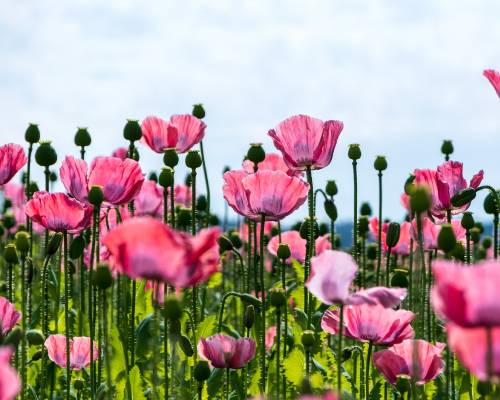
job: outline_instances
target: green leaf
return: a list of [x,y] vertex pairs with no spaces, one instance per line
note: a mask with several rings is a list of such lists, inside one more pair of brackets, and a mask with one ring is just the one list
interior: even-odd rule
[[[302,284],[304,281],[304,268],[302,264],[296,260],[294,259],[292,259],[292,267],[293,267],[296,274],[297,281]],[[300,286],[302,285],[297,285]]]
[[214,369],[213,369],[211,374],[207,382],[207,392],[210,397],[210,398],[214,397],[223,386],[224,373],[224,369],[216,368]]
[[[216,323],[217,319],[215,315],[211,315],[207,317],[198,325],[197,334],[197,339],[198,341],[201,337],[205,338],[214,334],[216,330]],[[197,342],[195,345],[197,346]]]
[[145,398],[144,393],[142,382],[142,379],[138,366],[134,366],[130,371],[130,380],[132,396],[132,400],[146,400],[146,396]]
[[381,397],[381,392],[382,382],[380,379],[374,386],[371,390],[369,396],[369,400],[380,400],[382,396]]
[[303,352],[297,348],[294,348],[289,354],[283,363],[286,379],[296,386],[300,385],[304,373],[303,369],[304,367],[305,357]]

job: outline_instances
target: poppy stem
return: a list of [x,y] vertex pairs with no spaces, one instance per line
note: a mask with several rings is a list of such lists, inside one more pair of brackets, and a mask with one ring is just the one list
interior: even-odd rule
[[172,184],[170,188],[170,211],[171,215],[170,222],[172,228],[175,229],[176,224],[175,219],[175,172],[173,168],[172,169]]
[[91,253],[89,262],[88,279],[88,306],[89,304],[88,312],[90,343],[90,370],[91,392],[91,397],[95,397],[95,375],[94,344],[95,328],[93,314],[93,304],[94,300],[93,295],[93,287],[92,283],[94,264],[94,260],[96,249],[97,232],[99,220],[99,206],[95,206],[93,213],[92,239],[91,246]]
[[21,377],[22,381],[21,398],[23,400],[26,398],[27,378],[27,373],[26,369],[27,361],[27,354],[26,331],[27,327],[26,314],[26,254],[22,253],[21,256],[21,297],[22,327],[23,334],[21,340]]
[[265,344],[266,316],[266,306],[264,278],[264,245],[265,225],[265,221],[266,217],[263,213],[261,217],[260,230],[260,255],[259,259],[260,263],[260,278],[261,294],[262,306],[261,329],[261,374],[260,378],[261,382],[261,393],[265,393],[266,381],[266,372],[265,359],[266,355]]
[[112,383],[111,376],[111,362],[109,352],[109,346],[108,323],[108,303],[106,291],[105,289],[101,291],[101,300],[102,308],[103,324],[104,346],[104,357],[106,369],[107,387],[106,396],[108,400],[111,400]]
[[353,169],[353,192],[354,196],[353,205],[353,233],[352,254],[357,264],[358,262],[358,219],[357,212],[358,194],[357,161],[353,159],[352,163]]
[[342,370],[341,372],[342,366],[342,350],[343,326],[344,314],[343,316],[344,306],[345,305],[341,304],[339,306],[339,321],[337,349],[337,370],[338,388],[338,392],[341,400],[342,398]]
[[313,185],[312,172],[309,165],[306,169],[307,182],[309,185],[308,198],[309,226],[309,230],[307,238],[306,249],[306,256],[304,266],[304,310],[307,315],[308,325],[308,329],[311,322],[312,312],[309,302],[310,304],[309,292],[305,284],[308,279],[310,272],[310,262],[311,258],[314,254],[315,245],[314,224],[315,213],[314,206],[314,189]]
[[228,400],[229,400],[229,385],[230,373],[230,369],[228,368],[226,368],[225,381],[225,399]]
[[205,159],[203,143],[203,139],[200,142],[200,150],[202,162],[202,166],[203,170],[206,189],[206,197],[207,201],[206,212],[206,216],[205,227],[209,227],[210,213],[210,187],[209,183],[208,176]]
[[368,349],[366,361],[365,376],[365,385],[366,393],[365,398],[369,400],[370,390],[370,373],[371,359],[373,348],[373,343],[370,341],[368,345]]
[[377,267],[376,280],[378,286],[380,282],[379,280],[382,260],[382,205],[383,200],[382,181],[382,175],[383,177],[382,171],[378,171],[378,185],[379,197],[378,218],[378,222],[377,245]]
[[494,360],[494,353],[493,332],[493,328],[491,327],[486,327],[486,362],[488,381],[492,384],[492,380],[494,371],[494,364],[493,366]]
[[64,278],[65,282],[64,286],[65,290],[65,309],[65,324],[66,346],[66,399],[70,400],[71,373],[70,348],[71,331],[70,329],[69,310],[70,292],[69,288],[69,284],[71,277],[69,269],[68,250],[68,236],[67,231],[63,231],[63,243],[64,265]]
[[[164,313],[164,335],[163,339],[164,355],[164,375],[165,379],[164,390],[164,400],[168,400],[169,396],[169,365],[168,342],[168,318],[166,317],[166,313]],[[168,285],[165,281],[164,286],[164,299],[167,299],[169,292]],[[164,304],[164,311],[165,309],[165,302]]]
[[277,332],[276,337],[277,341],[276,346],[276,384],[277,396],[277,400],[280,400],[281,396],[280,389],[281,389],[280,382],[281,369],[280,358],[281,336],[281,311],[280,307],[276,307],[276,322]]

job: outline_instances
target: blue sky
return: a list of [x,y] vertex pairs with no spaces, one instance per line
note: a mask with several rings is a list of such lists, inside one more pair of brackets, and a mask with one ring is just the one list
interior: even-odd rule
[[[453,138],[456,151],[453,159],[464,161],[466,178],[483,167],[486,182],[499,187],[500,110],[498,98],[482,74],[483,68],[500,68],[500,2],[496,0],[459,1],[455,0],[389,1],[376,0],[322,1],[161,1],[0,1],[0,94],[1,142],[21,142],[27,122],[39,122],[43,139],[52,139],[60,154],[77,152],[72,139],[77,126],[87,126],[94,138],[89,155],[107,154],[122,143],[121,131],[126,118],[142,118],[153,113],[166,118],[172,114],[190,112],[192,103],[203,102],[207,110],[206,146],[215,209],[223,210],[220,172],[225,164],[237,168],[250,142],[263,142],[267,150],[274,150],[266,132],[286,117],[303,112],[322,119],[340,119],[346,124],[330,167],[314,175],[319,187],[329,178],[337,179],[340,190],[338,205],[341,216],[348,219],[352,214],[352,171],[346,155],[348,143],[360,143],[364,155],[360,161],[360,198],[376,204],[376,174],[372,166],[375,155],[386,154],[390,166],[386,173],[386,214],[394,219],[404,216],[398,197],[407,174],[415,168],[435,167],[441,162],[440,145],[443,139]],[[141,153],[145,172],[159,168],[162,158],[144,148]],[[479,202],[472,210],[481,211]]]

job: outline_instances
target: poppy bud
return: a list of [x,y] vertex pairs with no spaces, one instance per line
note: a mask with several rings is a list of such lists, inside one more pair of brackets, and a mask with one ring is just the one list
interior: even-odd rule
[[184,335],[181,335],[180,339],[179,344],[182,350],[187,357],[189,357],[193,356],[194,352],[193,347],[188,337]]
[[[299,231],[301,238],[305,239],[307,240],[309,236],[309,230],[310,232],[309,225],[310,227],[309,217],[306,217],[302,223],[300,227],[300,231]],[[318,238],[319,234],[319,228],[316,219],[314,219],[313,228],[313,238],[314,240]]]
[[242,247],[242,242],[237,232],[232,232],[229,234],[229,238],[234,248],[238,249]]
[[370,204],[366,202],[364,202],[361,204],[360,211],[360,215],[365,216],[371,216],[372,214],[372,210]]
[[207,361],[201,360],[203,361],[198,361],[194,369],[193,373],[194,377],[198,382],[202,382],[208,380],[210,376],[211,371],[209,365]]
[[17,326],[11,330],[5,338],[2,344],[5,345],[9,345],[16,349],[18,346],[22,338],[23,334],[21,327]]
[[348,155],[349,159],[353,160],[353,161],[357,160],[361,158],[361,150],[359,144],[350,144],[348,150]]
[[388,227],[386,238],[386,243],[389,248],[395,247],[397,244],[399,240],[400,236],[400,224],[396,222],[391,222]]
[[77,378],[73,381],[73,385],[76,390],[79,391],[83,390],[85,386],[85,384],[84,380],[80,379],[81,378]]
[[43,167],[49,167],[57,162],[57,154],[55,150],[52,146],[50,141],[41,142],[37,149],[35,153],[35,160],[37,164]]
[[285,305],[286,303],[286,294],[284,289],[282,288],[273,288],[269,290],[270,297],[270,301],[271,305],[277,308],[279,308]]
[[374,169],[380,172],[386,170],[388,165],[387,166],[387,162],[385,156],[377,156],[374,162]]
[[25,132],[25,141],[31,144],[37,143],[40,139],[40,132],[37,124],[30,123],[28,127]]
[[171,321],[175,320],[179,320],[182,316],[182,312],[183,312],[182,306],[177,298],[173,296],[172,296],[165,298],[164,305],[164,316]]
[[453,145],[451,140],[444,140],[441,147],[441,152],[446,156],[448,156],[453,153],[454,149]]
[[325,191],[328,196],[335,196],[338,192],[338,188],[335,180],[328,180],[325,187]]
[[313,346],[315,343],[315,335],[313,331],[309,330],[305,330],[304,332],[303,330],[301,337],[301,341],[304,347],[308,348]]
[[69,254],[71,259],[76,259],[80,258],[83,254],[86,244],[85,240],[83,236],[78,236],[74,238],[73,239],[69,248]]
[[456,238],[453,230],[451,224],[443,224],[440,231],[438,235],[438,248],[446,253],[448,253],[454,249],[456,242]]
[[417,213],[425,212],[430,208],[431,204],[431,198],[427,188],[421,186],[417,186],[411,191],[410,196],[410,205],[412,210]]
[[202,103],[193,105],[192,115],[195,117],[199,119],[203,119],[204,118],[206,114]]
[[[493,193],[490,192],[485,198],[483,204],[484,211],[488,214],[492,214],[499,213],[500,209],[499,210],[500,205],[496,205],[495,197],[494,197]],[[500,192],[497,192],[497,195],[500,199]]]
[[481,235],[480,231],[477,227],[473,227],[475,228],[470,229],[470,237],[473,243],[478,243],[480,240]]
[[100,186],[95,185],[90,188],[88,195],[88,199],[89,203],[96,207],[101,205],[104,200],[104,196],[103,191],[101,186]]
[[207,200],[205,196],[206,195],[199,195],[196,202],[196,209],[201,212],[206,211],[207,205]]
[[369,230],[369,221],[367,216],[362,216],[359,218],[358,225],[358,230],[361,236],[364,236]]
[[332,201],[328,199],[324,201],[324,208],[327,215],[330,219],[331,220],[335,222],[336,221],[338,216],[337,209],[333,201]]
[[49,181],[53,183],[56,182],[58,178],[57,179],[57,174],[53,171],[51,171],[49,175]]
[[176,336],[180,334],[181,332],[181,323],[179,319],[171,319],[168,325],[169,329],[169,333]]
[[415,175],[411,174],[410,175],[405,182],[404,188],[405,194],[410,195],[412,190],[414,187],[414,185]]
[[37,361],[41,359],[43,355],[43,351],[41,350],[37,350],[33,355],[31,359],[31,361]]
[[177,148],[169,148],[165,150],[163,158],[163,163],[164,161],[165,166],[169,167],[173,169],[174,168],[178,165],[179,159],[176,149]]
[[107,265],[103,264],[99,264],[93,274],[93,285],[100,289],[104,290],[110,287],[113,282],[113,278],[110,270]]
[[45,342],[45,337],[41,331],[36,329],[31,329],[26,332],[26,339],[30,345],[35,346],[41,345]]
[[89,133],[87,128],[78,128],[74,138],[74,142],[76,146],[81,147],[85,147],[90,145],[91,143],[91,137]]
[[482,245],[486,250],[490,248],[492,245],[492,238],[488,236],[485,236],[482,241]]
[[261,143],[252,143],[247,153],[247,159],[254,163],[256,165],[261,162],[264,161],[266,155]]
[[172,168],[168,167],[164,167],[161,171],[158,180],[159,185],[165,189],[171,187],[174,183],[174,172]]
[[407,288],[408,286],[408,271],[401,269],[396,269],[393,274],[391,278],[391,287]]
[[451,256],[460,261],[464,261],[465,259],[465,249],[462,243],[458,241],[455,244],[455,245],[450,254],[451,254]]
[[319,236],[322,236],[328,233],[328,226],[325,222],[321,222],[319,225]]
[[17,232],[15,236],[15,245],[18,251],[25,254],[29,251],[30,247],[29,233],[25,232]]
[[36,192],[39,191],[39,188],[37,183],[32,181],[29,185],[29,193],[31,194]]
[[253,325],[255,321],[255,310],[254,306],[251,304],[246,307],[243,320],[244,324],[247,329],[250,329]]
[[10,264],[17,264],[18,262],[18,257],[16,248],[14,244],[10,243],[5,246],[3,256],[6,262]]
[[11,199],[7,198],[4,199],[3,208],[4,212],[11,208],[12,208],[12,203]]
[[186,156],[185,160],[185,164],[188,168],[192,169],[196,169],[200,167],[202,165],[202,161],[200,153],[198,150],[189,150]]
[[351,359],[353,351],[352,352],[352,348],[348,347],[346,348],[344,348],[342,352],[342,362],[349,361],[347,360]]
[[451,204],[455,207],[461,207],[466,205],[470,203],[476,197],[476,193],[475,189],[471,188],[466,188],[459,192],[451,198]]
[[483,234],[484,232],[484,227],[482,223],[478,221],[479,222],[475,222],[475,227],[479,230],[480,234]]
[[411,387],[411,384],[409,379],[405,377],[403,377],[399,376],[401,377],[397,377],[396,387],[399,393],[403,394],[409,391]]
[[256,307],[260,307],[262,303],[261,300],[254,296],[246,293],[241,293],[237,296],[245,303],[247,303],[252,305]]
[[[58,233],[53,234],[48,244],[47,249],[47,254],[48,256],[52,256],[57,253],[61,244],[63,237],[62,233],[58,232]],[[82,252],[83,254],[83,249]]]
[[463,215],[461,221],[461,225],[464,229],[469,230],[473,228],[474,226],[474,219],[472,214],[473,213],[465,211]]
[[136,120],[127,120],[123,130],[123,137],[127,140],[131,142],[137,141],[141,139],[142,135],[142,131],[139,122]]
[[282,260],[284,260],[288,259],[291,255],[291,251],[289,245],[286,243],[279,243],[277,253],[278,258],[279,258]]
[[155,171],[151,171],[148,178],[151,181],[155,181],[153,182],[158,183],[158,176],[156,172]]
[[231,241],[227,236],[223,235],[221,235],[218,239],[218,243],[220,252],[223,253],[227,251],[232,251],[233,249],[233,245]]
[[190,209],[181,207],[178,212],[177,224],[182,228],[182,227],[186,227],[190,225],[191,223],[191,211]]
[[3,216],[2,222],[4,227],[9,230],[13,228],[15,226],[16,222],[15,218],[14,217],[11,213],[8,213]]

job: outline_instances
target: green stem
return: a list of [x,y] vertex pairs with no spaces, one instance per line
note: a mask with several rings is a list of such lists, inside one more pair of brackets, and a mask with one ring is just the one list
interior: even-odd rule
[[337,370],[338,388],[338,392],[341,399],[342,397],[342,343],[343,335],[344,305],[340,303],[339,312],[339,323],[337,347]]
[[221,307],[219,313],[218,329],[218,333],[220,333],[222,329],[222,325],[224,312],[225,304],[227,300],[230,296],[236,296],[239,294],[238,293],[231,291],[229,292],[227,292],[222,298],[221,303]]
[[112,383],[111,376],[111,362],[109,352],[109,346],[108,323],[108,306],[107,295],[105,290],[101,290],[101,297],[103,321],[104,346],[104,357],[106,369],[107,387],[106,396],[108,400],[111,400]]
[[266,313],[266,306],[264,278],[264,246],[265,224],[265,216],[264,213],[261,217],[260,228],[260,255],[259,259],[260,263],[260,279],[262,307],[261,328],[261,341],[260,345],[261,349],[260,356],[261,360],[260,369],[261,374],[260,378],[261,382],[261,394],[265,393],[266,385],[266,367],[265,362],[266,352],[265,347]]
[[131,302],[130,321],[129,341],[131,357],[130,355],[130,368],[132,368],[135,363],[135,325],[136,293],[136,287],[137,285],[136,280],[132,280],[131,284],[132,284]]
[[69,282],[71,278],[69,268],[68,245],[68,236],[66,230],[63,233],[63,248],[64,258],[65,286],[64,284],[65,292],[65,309],[65,324],[66,346],[66,399],[70,400],[71,373],[70,352],[70,345],[71,335],[69,315],[69,305],[70,297]]
[[281,369],[280,360],[281,335],[281,311],[279,307],[276,310],[276,320],[277,332],[276,337],[277,341],[276,348],[276,384],[277,396],[277,400],[280,400],[281,396],[280,389],[281,389],[280,382]]
[[471,256],[470,239],[470,230],[468,229],[466,229],[466,262],[469,266],[471,263]]
[[378,176],[379,203],[378,212],[378,222],[377,245],[377,266],[376,281],[378,286],[380,282],[379,280],[382,260],[382,200],[383,202],[382,193],[382,177],[383,175],[381,171],[379,171]]
[[353,187],[354,193],[353,191],[354,196],[353,207],[353,234],[352,255],[356,262],[358,262],[358,247],[357,243],[358,231],[357,218],[358,220],[357,213],[358,192],[357,175],[357,161],[353,159],[352,163],[353,169]]
[[365,378],[365,385],[366,393],[365,398],[369,400],[370,390],[370,375],[371,359],[373,348],[373,343],[370,341],[368,345],[368,349],[366,362],[366,366],[365,373],[366,373]]
[[[313,185],[312,172],[310,167],[307,167],[306,170],[307,182],[309,185],[308,197],[309,229],[307,241],[306,246],[306,256],[304,266],[304,282],[307,282],[310,272],[310,262],[311,258],[314,254],[315,245],[314,232],[314,220],[315,216],[314,209],[314,189]],[[309,292],[306,286],[304,284],[304,310],[307,314],[308,318],[308,329],[311,322],[312,312],[309,302]]]
[[386,254],[386,262],[385,281],[385,286],[388,287],[389,287],[390,270],[391,252],[392,248],[388,246],[388,250]]
[[203,141],[204,140],[200,141],[200,150],[203,170],[206,189],[206,196],[207,200],[206,215],[205,227],[208,227],[210,218],[210,198],[211,200],[210,191],[210,187],[209,183],[205,157],[204,152]]
[[170,188],[170,211],[171,217],[170,221],[171,227],[175,229],[176,224],[175,217],[175,179],[174,170],[172,170],[172,175],[173,177],[172,184]]
[[91,251],[88,270],[88,319],[89,323],[90,345],[90,370],[91,392],[91,397],[94,398],[96,392],[95,383],[95,375],[94,344],[95,329],[93,311],[94,310],[93,303],[94,301],[92,280],[93,278],[94,260],[96,248],[97,232],[99,221],[99,206],[95,206],[93,214],[92,239],[91,246]]
[[486,327],[486,348],[487,346],[486,353],[486,362],[488,381],[493,384],[492,380],[494,375],[494,351],[493,332],[493,328],[489,327]]
[[26,398],[27,380],[27,372],[26,368],[27,364],[27,350],[26,335],[25,335],[27,327],[26,314],[26,258],[25,254],[21,254],[21,301],[22,323],[22,328],[23,334],[21,340],[21,377],[22,381],[21,398],[23,400]]
[[[165,315],[164,320],[164,334],[163,338],[164,356],[164,374],[165,378],[164,391],[164,400],[168,400],[169,396],[169,365],[168,342],[168,320]],[[164,286],[164,297],[165,299],[169,296],[168,285],[165,281]],[[165,304],[164,307],[165,309]]]
[[226,368],[226,371],[224,385],[225,391],[224,389],[225,395],[225,399],[228,400],[229,400],[229,385],[230,373],[230,369],[228,368]]

